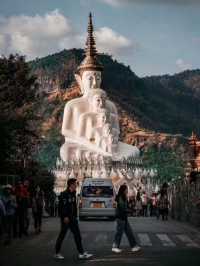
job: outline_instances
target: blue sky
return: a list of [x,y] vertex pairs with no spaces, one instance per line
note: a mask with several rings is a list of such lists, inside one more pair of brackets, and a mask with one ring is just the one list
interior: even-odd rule
[[131,66],[131,69],[139,76],[166,74],[173,74],[188,69],[193,69],[200,68],[200,0],[55,0],[0,0],[0,54],[6,55],[12,52],[17,52],[22,54],[26,54],[28,60],[37,57],[41,57],[64,49],[84,47],[87,24],[87,18],[90,10],[94,16],[94,24],[96,32],[97,47],[100,52],[105,52],[111,54],[119,61]]

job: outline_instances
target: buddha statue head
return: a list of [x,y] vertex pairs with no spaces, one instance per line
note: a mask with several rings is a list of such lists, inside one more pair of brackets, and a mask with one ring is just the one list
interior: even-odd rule
[[90,90],[87,95],[88,95],[88,99],[90,106],[90,108],[92,112],[97,112],[95,113],[101,112],[102,108],[105,108],[106,98],[107,97],[106,92],[101,89],[92,89],[94,90]]
[[101,108],[97,115],[97,126],[99,127],[103,127],[109,120],[109,113],[107,109],[106,108],[102,108],[102,110]]
[[83,95],[86,96],[88,95],[88,93],[90,90],[100,88],[102,79],[101,78],[101,71],[92,70],[92,69],[90,70],[85,70],[80,74],[75,74],[76,81],[78,82],[80,88]]
[[89,15],[88,32],[85,51],[86,56],[78,68],[78,72],[74,75],[81,89],[82,94],[87,97],[88,92],[92,89],[100,88],[101,84],[101,73],[103,69],[103,68],[97,57],[97,53],[95,41],[93,34],[93,28],[92,17],[91,12]]

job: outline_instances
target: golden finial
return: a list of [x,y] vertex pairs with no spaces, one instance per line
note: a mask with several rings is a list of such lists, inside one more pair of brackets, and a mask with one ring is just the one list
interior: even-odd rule
[[88,32],[86,43],[85,53],[86,57],[78,68],[79,71],[90,70],[95,70],[102,71],[103,67],[98,61],[97,56],[97,52],[95,40],[94,35],[94,28],[93,26],[92,15],[90,11],[89,16],[87,32]]
[[89,15],[88,28],[88,34],[86,42],[86,48],[85,50],[86,56],[92,56],[96,57],[97,55],[96,45],[93,33],[93,28],[92,15],[90,11]]

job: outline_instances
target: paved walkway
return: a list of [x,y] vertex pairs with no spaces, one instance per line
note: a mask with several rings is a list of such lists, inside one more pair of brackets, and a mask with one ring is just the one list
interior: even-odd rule
[[127,239],[124,237],[121,245],[123,252],[119,255],[112,254],[111,249],[115,226],[115,222],[98,220],[97,222],[93,220],[89,221],[80,222],[81,231],[84,245],[86,249],[96,255],[90,261],[84,262],[78,260],[74,242],[71,234],[68,234],[63,244],[62,250],[65,257],[64,261],[58,262],[53,259],[55,241],[59,230],[59,218],[51,218],[45,219],[43,228],[44,232],[40,235],[36,235],[32,234],[28,237],[21,240],[18,239],[13,242],[11,246],[7,247],[0,246],[0,266],[34,266],[70,265],[74,265],[82,263],[89,265],[137,265],[141,266],[145,265],[174,266],[184,265],[195,266],[200,265],[200,231],[190,225],[173,221],[157,221],[156,218],[142,218],[129,218],[138,243],[142,246],[142,251],[137,254],[131,254]]

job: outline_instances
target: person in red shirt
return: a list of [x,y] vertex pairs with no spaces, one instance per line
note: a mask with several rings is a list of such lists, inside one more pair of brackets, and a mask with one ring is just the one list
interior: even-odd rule
[[23,200],[24,214],[24,229],[25,235],[28,235],[28,231],[30,222],[29,212],[28,211],[30,204],[30,200],[29,185],[29,181],[27,180],[25,180],[23,184],[22,193]]
[[29,221],[28,210],[30,198],[30,194],[28,190],[29,186],[29,182],[27,180],[23,183],[20,181],[18,181],[15,187],[15,192],[17,203],[16,221],[15,224],[15,231],[16,235],[18,231],[18,233],[21,238],[23,234],[27,236],[28,234]]

